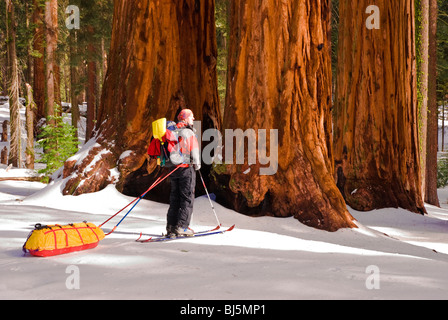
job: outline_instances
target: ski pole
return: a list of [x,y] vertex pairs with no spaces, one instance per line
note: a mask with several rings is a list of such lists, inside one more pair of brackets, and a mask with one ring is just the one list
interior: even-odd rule
[[105,224],[116,216],[124,210],[129,206],[140,198],[145,196],[147,192],[149,192],[161,178],[162,177],[158,177],[154,182],[143,194],[136,198],[120,210],[112,216],[105,221],[100,225],[98,227],[100,228]]
[[205,190],[211,206],[219,227],[221,226],[221,224],[216,213],[215,209],[210,197],[206,186],[200,170],[198,170],[201,180]]
[[[141,200],[148,192],[159,184],[177,170],[180,167],[177,167],[161,179],[160,178],[156,180],[150,188],[143,194],[139,197],[134,200],[133,202],[138,199],[138,200],[116,225],[114,227],[110,232],[106,234],[106,236],[109,235],[114,232],[121,223],[128,215]],[[130,205],[129,203],[128,207]]]

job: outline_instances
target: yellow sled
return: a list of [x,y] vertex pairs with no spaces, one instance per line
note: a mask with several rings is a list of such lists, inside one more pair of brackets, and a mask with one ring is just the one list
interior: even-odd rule
[[24,253],[28,250],[30,254],[41,257],[45,257],[57,255],[94,248],[97,246],[100,240],[104,239],[105,236],[103,231],[95,225],[91,223],[84,222],[82,223],[76,223],[62,226],[60,225],[42,226],[38,223],[30,234],[27,240],[23,246]]

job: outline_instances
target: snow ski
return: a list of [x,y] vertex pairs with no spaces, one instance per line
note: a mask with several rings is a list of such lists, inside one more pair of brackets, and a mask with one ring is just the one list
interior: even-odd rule
[[215,228],[211,230],[203,231],[192,234],[194,235],[188,236],[180,236],[168,237],[167,235],[163,235],[158,237],[154,237],[144,240],[141,239],[142,235],[140,235],[140,236],[136,241],[141,243],[158,242],[170,241],[184,239],[190,239],[196,237],[200,237],[213,235],[218,234],[223,234],[226,232],[232,231],[235,227],[235,225],[234,225],[229,228],[224,230],[220,230],[220,225]]

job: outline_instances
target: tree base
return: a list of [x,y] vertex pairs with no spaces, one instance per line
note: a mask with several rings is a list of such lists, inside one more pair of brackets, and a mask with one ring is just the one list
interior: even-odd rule
[[[292,178],[287,174],[282,177],[278,176],[274,178],[261,181],[257,177],[243,176],[236,174],[231,174],[220,169],[211,171],[211,180],[212,190],[216,195],[216,201],[222,205],[239,213],[254,217],[268,216],[277,217],[293,217],[302,223],[310,227],[333,232],[343,228],[356,228],[355,219],[349,214],[341,196],[330,198],[313,195],[305,189],[305,185],[297,180],[287,181]],[[315,188],[314,181],[311,181],[311,185]],[[339,193],[336,188],[335,192]]]

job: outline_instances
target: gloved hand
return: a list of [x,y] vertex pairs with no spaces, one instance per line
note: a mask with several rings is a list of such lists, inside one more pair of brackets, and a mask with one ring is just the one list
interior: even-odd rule
[[201,166],[200,164],[193,164],[193,166],[195,170],[196,171],[200,170]]

